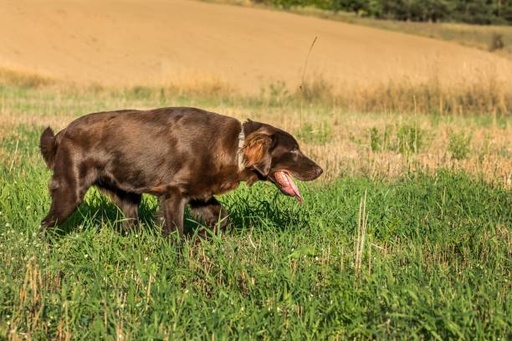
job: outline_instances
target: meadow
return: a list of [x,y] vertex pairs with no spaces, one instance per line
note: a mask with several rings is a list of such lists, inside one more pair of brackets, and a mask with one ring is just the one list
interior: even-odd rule
[[[0,339],[18,340],[25,339],[113,339],[117,340],[230,339],[296,340],[321,339],[508,339],[512,338],[512,117],[495,109],[476,114],[468,105],[459,113],[431,112],[408,98],[410,107],[392,109],[355,107],[349,108],[326,94],[328,87],[318,85],[313,92],[296,94],[277,84],[264,88],[257,97],[233,97],[218,88],[202,89],[197,95],[174,88],[137,87],[121,89],[64,86],[29,75],[18,77],[0,89]],[[306,153],[320,163],[326,171],[321,181],[299,184],[306,203],[299,205],[291,198],[282,196],[272,185],[261,183],[219,197],[231,214],[231,229],[206,241],[193,238],[198,224],[186,216],[189,239],[162,238],[153,217],[157,207],[155,198],[145,196],[141,209],[142,222],[139,230],[125,237],[118,229],[122,217],[114,205],[95,191],[90,191],[79,211],[60,229],[41,234],[38,225],[49,206],[47,186],[50,175],[38,152],[38,139],[43,127],[64,128],[74,117],[95,111],[130,107],[145,108],[173,105],[197,106],[237,117],[264,121],[287,129],[297,137]]]

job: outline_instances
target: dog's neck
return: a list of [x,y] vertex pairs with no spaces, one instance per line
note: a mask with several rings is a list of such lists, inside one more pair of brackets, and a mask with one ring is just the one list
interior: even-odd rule
[[246,137],[257,131],[264,128],[265,125],[259,122],[253,121],[249,119],[241,124],[241,129],[238,135],[238,145],[236,155],[237,164],[240,172],[246,170],[247,166],[244,152],[244,148]]
[[245,145],[245,140],[244,123],[242,123],[241,126],[241,130],[238,136],[238,143],[237,152],[236,154],[238,167],[239,171],[243,171],[245,168],[245,156],[243,151],[244,143]]

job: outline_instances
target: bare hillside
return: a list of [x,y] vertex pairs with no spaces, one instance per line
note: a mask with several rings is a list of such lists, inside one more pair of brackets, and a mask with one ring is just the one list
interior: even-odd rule
[[198,84],[223,82],[240,91],[254,93],[273,82],[284,80],[292,90],[300,84],[306,58],[313,39],[318,38],[310,56],[306,74],[308,78],[323,78],[339,90],[350,85],[365,85],[383,82],[407,80],[416,83],[434,78],[442,82],[477,82],[483,76],[510,78],[512,71],[512,62],[488,53],[435,40],[315,18],[274,11],[181,0],[164,1],[160,0],[21,0],[13,1],[1,0],[0,23],[0,67],[21,71],[33,72],[63,80],[108,85],[149,85],[172,84],[192,87]]

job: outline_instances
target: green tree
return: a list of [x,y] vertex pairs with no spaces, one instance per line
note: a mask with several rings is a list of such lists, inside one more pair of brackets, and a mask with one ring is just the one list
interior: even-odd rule
[[409,21],[428,21],[432,22],[445,21],[459,21],[476,24],[512,24],[512,0],[253,0],[254,2],[267,4],[277,7],[288,9],[292,7],[297,7],[312,6],[323,9],[335,11],[344,11],[356,13],[358,15],[375,17],[376,18]]
[[335,11],[339,11],[341,10],[349,12],[353,12],[359,15],[362,11],[366,11],[368,1],[366,0],[332,0],[332,9]]

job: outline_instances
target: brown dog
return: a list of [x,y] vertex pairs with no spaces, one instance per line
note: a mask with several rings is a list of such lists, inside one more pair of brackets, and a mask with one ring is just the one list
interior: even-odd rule
[[53,170],[53,176],[49,187],[52,199],[50,211],[42,222],[42,227],[51,227],[64,222],[76,209],[82,201],[87,190],[94,184],[115,201],[127,218],[126,229],[130,228],[138,220],[138,208],[143,193],[148,193],[159,197],[163,221],[163,231],[166,235],[176,229],[183,236],[184,205],[190,204],[192,215],[209,227],[214,227],[220,222],[221,227],[225,226],[227,214],[214,196],[235,189],[242,180],[250,184],[260,180],[270,180],[285,194],[303,200],[291,177],[305,181],[312,180],[322,175],[322,169],[300,151],[297,141],[287,132],[263,123],[248,121],[242,124],[233,118],[193,108],[176,108],[156,109],[147,111],[129,110],[94,113],[78,118],[55,136],[50,127],[43,132],[40,141],[41,152],[49,168]]

